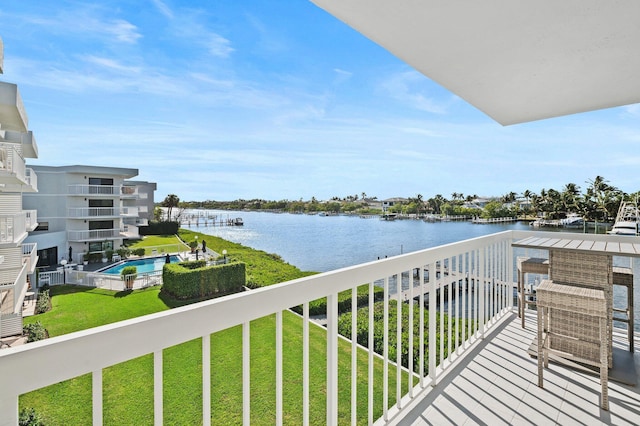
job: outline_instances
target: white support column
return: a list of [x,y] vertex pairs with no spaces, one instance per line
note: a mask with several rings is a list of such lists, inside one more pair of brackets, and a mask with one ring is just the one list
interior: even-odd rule
[[250,426],[251,422],[251,417],[250,408],[251,404],[250,373],[250,322],[244,322],[242,329],[242,348],[243,370],[243,390],[242,388],[243,396],[243,426]]
[[103,410],[102,377],[102,370],[92,371],[92,422],[94,426],[101,426],[103,423]]
[[338,308],[338,294],[334,293],[327,296],[327,391],[326,425],[331,426],[335,426],[338,422],[338,332],[337,328]]
[[162,350],[154,351],[154,424],[157,426],[163,426],[163,354]]
[[209,334],[202,336],[202,375],[203,397],[203,426],[210,426],[211,422],[211,357],[210,353],[211,347],[210,335]]

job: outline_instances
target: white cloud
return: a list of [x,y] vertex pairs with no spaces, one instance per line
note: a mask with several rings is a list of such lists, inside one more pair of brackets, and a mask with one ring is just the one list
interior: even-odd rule
[[405,71],[389,75],[381,84],[381,89],[390,96],[400,102],[417,109],[437,114],[443,114],[447,112],[448,104],[441,101],[430,95],[425,87],[427,81],[426,77],[416,71]]
[[170,19],[174,19],[174,14],[172,10],[167,6],[167,4],[160,0],[152,0],[153,5],[154,4],[161,14]]

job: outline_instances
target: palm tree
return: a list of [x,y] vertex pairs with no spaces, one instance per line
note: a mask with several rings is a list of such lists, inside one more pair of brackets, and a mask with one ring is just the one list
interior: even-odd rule
[[173,208],[178,206],[180,200],[178,196],[174,194],[170,194],[165,197],[165,198],[162,203],[162,206],[167,208],[167,220],[170,221],[172,216],[172,210]]

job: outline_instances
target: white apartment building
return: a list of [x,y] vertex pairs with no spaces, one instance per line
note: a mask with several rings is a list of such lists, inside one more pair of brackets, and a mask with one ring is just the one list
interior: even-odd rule
[[125,180],[137,176],[138,169],[81,165],[70,166],[32,166],[40,178],[41,185],[38,193],[24,194],[23,204],[39,212],[39,225],[26,241],[37,243],[39,260],[38,266],[53,266],[59,264],[62,259],[66,259],[68,263],[82,263],[85,254],[97,256],[119,248],[125,239],[141,238],[137,228],[148,224],[149,202],[153,204],[153,192],[157,184],[146,182],[129,182]]
[[[36,210],[23,210],[23,193],[37,192],[37,178],[33,170],[26,167],[25,158],[37,158],[37,145],[32,133],[28,129],[28,120],[17,85],[0,81],[0,338],[22,333],[22,307],[37,261],[37,245],[24,243],[28,233],[36,228],[37,224]],[[3,45],[0,39],[0,74],[3,74]]]

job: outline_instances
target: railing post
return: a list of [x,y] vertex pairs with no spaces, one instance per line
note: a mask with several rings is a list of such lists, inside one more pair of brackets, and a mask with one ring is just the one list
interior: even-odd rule
[[303,306],[303,426],[309,426],[309,303],[305,302]]
[[242,339],[243,377],[243,386],[242,390],[243,394],[243,424],[247,426],[251,425],[250,406],[251,399],[250,394],[250,322],[244,322],[242,329]]
[[157,426],[163,426],[163,351],[159,350],[154,353],[154,424]]
[[333,293],[327,296],[327,388],[326,392],[327,396],[327,401],[326,424],[330,426],[338,424],[338,347],[338,330],[337,317],[338,307],[337,294]]
[[282,425],[283,419],[283,350],[282,346],[283,342],[282,328],[283,324],[283,311],[277,311],[276,314],[275,330],[276,338],[276,361],[276,404],[276,425]]
[[479,324],[480,338],[484,339],[485,325],[485,295],[486,289],[485,278],[486,280],[485,271],[485,255],[486,247],[484,247],[479,250],[479,269],[478,274],[479,278],[478,289],[478,298],[479,296],[478,305],[479,312],[478,314],[479,320]]
[[203,384],[202,382],[203,390],[203,426],[209,426],[211,423],[211,356],[210,352],[211,348],[210,334],[207,334],[202,337],[202,374]]
[[92,416],[93,420],[93,426],[101,426],[103,423],[103,415],[102,374],[102,370],[98,370],[92,372],[92,408],[93,412]]
[[437,357],[436,346],[436,268],[435,261],[429,264],[429,327],[428,340],[429,349],[428,353],[429,369],[429,376],[431,380],[431,386],[436,386],[436,361]]
[[2,413],[2,416],[0,416],[0,425],[5,426],[14,426],[18,424],[18,396],[4,397],[0,398],[0,413]]

